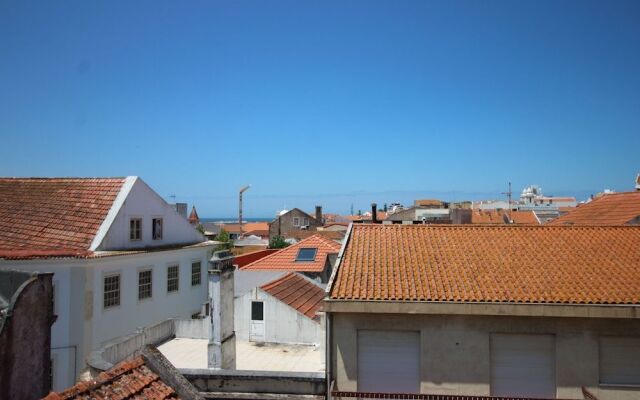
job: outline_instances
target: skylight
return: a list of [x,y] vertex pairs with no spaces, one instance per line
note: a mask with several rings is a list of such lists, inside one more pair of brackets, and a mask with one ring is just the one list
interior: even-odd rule
[[298,252],[296,259],[296,261],[314,261],[317,252],[317,248],[300,248]]

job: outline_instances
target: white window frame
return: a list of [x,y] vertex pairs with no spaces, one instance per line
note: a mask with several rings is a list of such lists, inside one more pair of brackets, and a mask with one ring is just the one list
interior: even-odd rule
[[[121,307],[122,301],[122,274],[119,272],[111,272],[109,273],[105,273],[102,278],[102,302],[103,310],[109,310]],[[106,292],[105,288],[107,278],[118,277],[118,284],[117,295],[118,303],[106,306]]]
[[304,217],[303,220],[303,225],[305,226],[309,226],[309,219],[308,217]]
[[293,226],[295,227],[299,227],[300,225],[300,217],[293,217]]
[[[143,219],[140,217],[133,217],[129,218],[129,240],[132,241],[141,241],[143,236]],[[137,238],[132,237],[133,235],[134,230],[132,230],[132,226],[131,225],[133,221],[139,221],[139,229],[136,230],[139,231],[139,237]]]
[[[166,285],[167,293],[169,294],[178,293],[180,289],[180,264],[178,263],[172,263],[167,265],[166,272]],[[170,283],[169,272],[171,268],[176,267],[177,267],[176,284],[176,289],[174,290],[170,290]]]
[[[152,299],[153,297],[153,268],[151,267],[142,267],[137,269],[137,298],[139,302],[147,301]],[[140,278],[140,274],[146,272],[150,272],[151,278],[149,283],[148,283],[150,287],[150,292],[148,297],[140,298],[140,289],[141,285]]]
[[[152,240],[156,240],[160,241],[163,240],[164,222],[162,217],[153,217],[151,222],[152,228]],[[160,231],[158,236],[157,233],[155,229],[156,225],[156,221],[160,220]]]

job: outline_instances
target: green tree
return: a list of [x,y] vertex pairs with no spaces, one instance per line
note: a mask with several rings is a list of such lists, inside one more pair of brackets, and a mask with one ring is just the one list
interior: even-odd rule
[[221,242],[217,247],[216,250],[224,250],[233,248],[233,242],[228,232],[221,228],[221,229],[217,236],[216,237],[216,241]]
[[279,249],[287,247],[289,245],[282,236],[275,236],[270,240],[269,247],[271,249]]
[[196,227],[196,231],[197,230],[202,234],[204,235],[205,233],[205,229],[203,225],[202,224],[198,224]]

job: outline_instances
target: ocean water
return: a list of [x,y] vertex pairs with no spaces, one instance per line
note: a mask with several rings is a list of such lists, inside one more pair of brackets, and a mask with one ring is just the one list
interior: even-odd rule
[[[215,222],[236,223],[239,221],[237,216],[235,217],[214,217],[200,218],[200,222]],[[243,222],[269,222],[273,220],[273,218],[243,218]]]

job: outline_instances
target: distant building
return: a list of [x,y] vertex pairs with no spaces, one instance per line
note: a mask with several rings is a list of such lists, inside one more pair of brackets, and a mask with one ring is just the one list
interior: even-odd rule
[[471,217],[471,224],[506,224],[529,225],[539,225],[540,223],[539,219],[533,211],[521,211],[499,210],[472,210]]
[[286,233],[295,230],[315,230],[323,225],[322,210],[322,206],[316,206],[315,217],[297,208],[290,210],[284,210],[278,213],[278,216],[273,221],[269,223],[269,240],[276,236],[282,236]]
[[0,178],[0,269],[53,272],[55,313],[58,317],[52,328],[52,377],[54,390],[60,390],[73,384],[86,368],[86,357],[105,342],[172,317],[189,317],[200,312],[207,300],[207,259],[214,246],[143,181],[137,177],[120,178]]
[[520,209],[524,207],[542,207],[546,206],[555,207],[575,207],[577,204],[575,197],[561,197],[547,196],[543,195],[542,190],[539,186],[532,185],[523,189],[518,206]]
[[200,220],[197,212],[195,206],[192,206],[192,209],[188,218],[188,221],[194,226],[199,224],[200,222]]
[[55,319],[54,315],[52,273],[41,273],[10,270],[0,270],[0,400],[27,400],[40,398],[46,395],[51,388],[51,327]]

